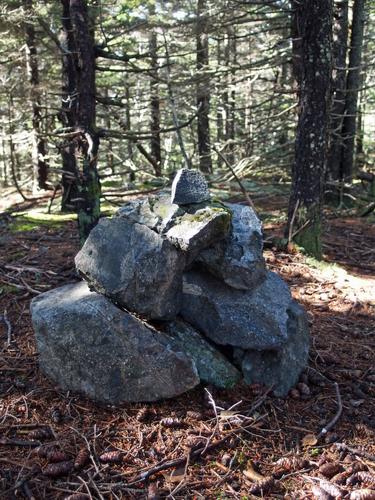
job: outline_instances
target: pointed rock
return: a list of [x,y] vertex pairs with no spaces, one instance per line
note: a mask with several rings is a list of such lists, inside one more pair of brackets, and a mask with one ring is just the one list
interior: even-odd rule
[[203,174],[197,170],[187,169],[185,168],[178,171],[173,181],[172,186],[171,203],[181,205],[186,205],[200,203],[210,199],[210,195],[207,182]]

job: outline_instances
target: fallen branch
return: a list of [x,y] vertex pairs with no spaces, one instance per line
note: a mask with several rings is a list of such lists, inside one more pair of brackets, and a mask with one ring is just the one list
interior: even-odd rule
[[237,175],[227,159],[222,153],[220,150],[219,150],[214,146],[213,145],[213,149],[224,162],[228,168],[239,185],[239,186],[249,205],[255,211],[256,211],[255,206],[248,193],[242,182]]
[[360,457],[365,458],[373,462],[375,462],[375,456],[357,448],[353,448],[343,443],[335,443],[334,445],[338,450],[339,451],[347,451],[351,453]]
[[7,315],[7,311],[8,310],[4,309],[4,312],[1,318],[3,320],[7,327],[7,342],[6,346],[9,347],[11,343],[11,341],[12,327]]
[[39,441],[35,441],[23,440],[7,438],[0,438],[0,445],[11,446],[15,446],[36,447],[41,446],[41,442]]
[[342,403],[341,395],[339,389],[338,383],[334,381],[334,385],[337,399],[337,411],[332,420],[328,422],[326,426],[320,431],[318,435],[318,439],[325,435],[332,429],[339,419],[342,413],[343,408]]

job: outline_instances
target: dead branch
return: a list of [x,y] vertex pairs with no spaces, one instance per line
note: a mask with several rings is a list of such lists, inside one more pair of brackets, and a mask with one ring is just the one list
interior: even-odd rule
[[224,162],[230,171],[237,182],[250,207],[256,212],[255,206],[248,193],[242,182],[237,175],[227,159],[222,153],[220,150],[219,150],[214,146],[213,145],[213,149]]
[[360,457],[365,458],[373,462],[375,462],[375,455],[373,455],[357,448],[353,448],[349,446],[344,443],[335,443],[334,446],[340,451],[347,451],[351,453]]
[[12,326],[8,318],[7,313],[7,309],[4,309],[4,312],[1,318],[3,320],[7,327],[7,342],[6,347],[9,347],[11,343]]
[[326,426],[320,431],[318,435],[318,439],[327,434],[328,433],[330,429],[332,429],[339,419],[342,413],[343,408],[342,403],[341,395],[339,389],[338,383],[334,381],[335,393],[336,391],[337,405],[337,411],[332,420],[328,422]]

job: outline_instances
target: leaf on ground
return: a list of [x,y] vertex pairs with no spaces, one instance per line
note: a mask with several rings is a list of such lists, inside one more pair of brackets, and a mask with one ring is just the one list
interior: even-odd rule
[[317,444],[318,440],[317,436],[314,434],[308,434],[304,436],[302,440],[302,445],[305,447],[314,446]]

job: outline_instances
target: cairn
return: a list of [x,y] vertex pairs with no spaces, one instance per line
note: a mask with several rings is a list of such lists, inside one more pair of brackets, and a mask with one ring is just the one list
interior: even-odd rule
[[297,381],[307,362],[309,345],[308,326],[304,309],[293,300],[287,285],[278,275],[267,270],[264,262],[261,223],[253,209],[246,205],[215,202],[211,198],[206,180],[197,170],[182,169],[176,174],[171,192],[132,201],[121,207],[112,218],[103,218],[93,230],[75,259],[76,268],[83,281],[58,288],[39,295],[31,303],[32,320],[36,336],[40,367],[45,374],[65,389],[79,392],[96,401],[116,405],[129,401],[154,401],[179,395],[202,383],[224,388],[232,387],[243,379],[246,384],[260,383],[272,387],[276,396],[284,396]]

